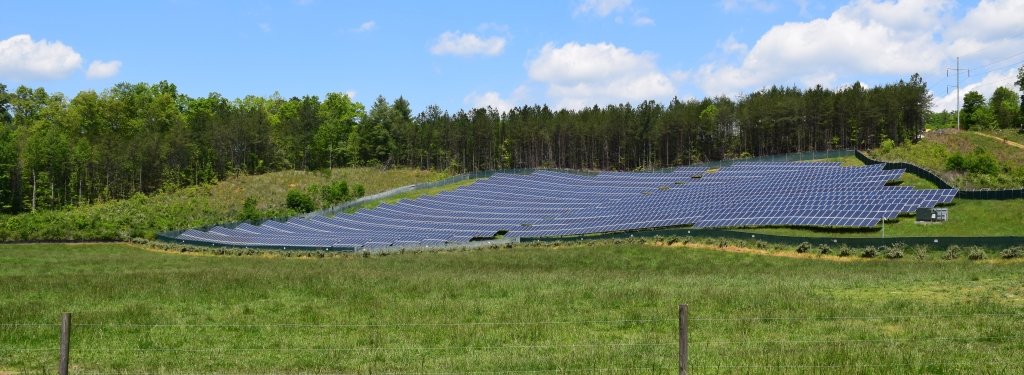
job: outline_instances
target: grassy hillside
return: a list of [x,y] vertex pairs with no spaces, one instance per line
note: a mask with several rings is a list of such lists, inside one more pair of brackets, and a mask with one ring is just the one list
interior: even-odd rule
[[304,190],[313,185],[326,185],[334,181],[345,180],[350,186],[363,185],[368,195],[405,185],[441,179],[445,175],[435,172],[409,169],[343,168],[334,170],[329,174],[322,172],[286,171],[253,176],[244,175],[230,178],[212,185],[185,188],[177,191],[149,196],[138,195],[130,199],[114,201],[56,211],[47,211],[0,217],[0,241],[76,240],[103,240],[130,237],[152,237],[158,232],[240,220],[244,201],[248,198],[255,198],[257,212],[263,217],[278,217],[295,214],[285,206],[287,192],[293,189]]
[[[996,139],[969,132],[960,132],[953,129],[945,129],[926,133],[924,139],[917,143],[888,148],[884,147],[868,152],[876,160],[899,162],[909,162],[933,171],[955,186],[965,189],[1002,188],[1024,188],[1024,150]],[[950,160],[957,156],[966,161],[959,169]],[[977,160],[986,161],[982,163]]]
[[72,372],[82,373],[439,373],[493,372],[650,374],[673,373],[677,359],[677,305],[689,303],[691,368],[696,373],[906,373],[1017,373],[1024,358],[1024,340],[1019,339],[1024,290],[1020,261],[912,260],[787,258],[726,252],[704,248],[599,243],[551,248],[538,247],[316,259],[187,255],[149,251],[122,245],[0,245],[0,353],[0,372],[55,372],[59,313],[73,312]]

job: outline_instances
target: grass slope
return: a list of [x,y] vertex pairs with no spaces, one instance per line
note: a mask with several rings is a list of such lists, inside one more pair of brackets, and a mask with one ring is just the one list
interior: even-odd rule
[[441,173],[410,169],[342,168],[333,170],[330,175],[322,172],[287,171],[251,176],[244,175],[230,178],[212,185],[190,187],[169,193],[161,193],[150,196],[138,195],[132,199],[114,201],[56,211],[43,211],[12,216],[0,217],[0,241],[70,240],[104,240],[131,237],[153,237],[157,232],[237,221],[246,198],[253,197],[258,202],[257,207],[266,217],[288,216],[295,213],[285,207],[287,191],[293,189],[305,190],[310,185],[325,185],[332,181],[345,180],[351,187],[357,184],[363,185],[368,195],[419,182],[439,180],[445,176]]
[[72,372],[80,373],[459,373],[477,371],[557,373],[673,373],[677,359],[677,305],[690,304],[690,367],[697,373],[971,373],[1017,373],[1024,358],[1024,340],[1020,339],[1020,313],[1024,307],[1024,282],[1019,261],[854,260],[843,262],[730,253],[715,250],[630,244],[595,244],[553,248],[518,247],[511,249],[318,259],[182,255],[141,250],[123,245],[0,245],[0,326],[0,372],[55,372],[59,313],[73,311]]
[[[933,171],[955,186],[964,189],[1004,188],[1015,189],[1024,187],[1024,150],[1007,144],[1001,141],[970,132],[959,132],[952,129],[926,133],[925,138],[916,144],[907,144],[886,150],[879,148],[868,153],[877,160],[896,162],[908,162]],[[954,154],[970,155],[980,148],[984,150],[998,161],[1000,171],[995,174],[966,173],[949,170],[946,164],[947,159]]]

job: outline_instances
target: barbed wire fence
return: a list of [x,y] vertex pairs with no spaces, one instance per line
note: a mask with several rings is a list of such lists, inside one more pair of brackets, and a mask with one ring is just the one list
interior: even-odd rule
[[[691,317],[687,305],[680,305],[679,316],[668,319],[552,320],[522,321],[368,323],[236,323],[156,324],[109,322],[90,322],[71,325],[70,314],[62,315],[60,323],[14,322],[0,324],[0,374],[44,373],[73,374],[127,374],[204,375],[225,372],[178,372],[162,369],[150,372],[133,369],[129,371],[94,370],[69,366],[79,355],[154,355],[172,358],[187,353],[202,353],[224,358],[241,354],[276,353],[280,355],[338,353],[357,354],[390,352],[404,355],[415,352],[442,356],[456,352],[502,352],[550,350],[575,351],[582,349],[625,350],[660,350],[657,354],[667,354],[669,349],[679,351],[678,357],[665,355],[654,363],[639,364],[626,361],[581,367],[555,364],[549,368],[451,371],[397,371],[385,369],[370,372],[377,374],[498,374],[537,373],[552,374],[567,373],[674,373],[685,374],[733,372],[852,372],[887,369],[897,371],[925,368],[957,369],[972,372],[998,367],[1024,371],[1024,350],[1018,357],[1001,360],[937,360],[931,359],[877,363],[869,361],[830,363],[803,363],[782,358],[762,358],[758,361],[734,361],[728,356],[713,354],[720,351],[823,345],[835,346],[873,344],[891,348],[923,342],[945,342],[972,345],[986,343],[1010,343],[1024,349],[1024,313],[988,313],[897,315]],[[678,328],[678,336],[661,335],[641,341],[631,340],[528,344],[517,342],[482,345],[395,346],[379,345],[353,346],[222,346],[146,347],[74,346],[72,331],[99,331],[124,330],[179,330],[191,332],[207,330],[284,330],[307,329],[330,330],[348,329],[361,330],[386,328],[399,330],[448,328],[471,329],[493,329],[522,326],[571,326],[589,328],[602,325],[653,326]],[[690,326],[760,323],[764,324],[826,322],[838,325],[851,321],[892,321],[928,319],[979,319],[996,318],[1015,324],[1016,330],[998,334],[927,336],[915,337],[912,333],[902,336],[852,337],[835,334],[826,337],[768,340],[763,339],[735,340],[692,339]],[[48,363],[35,365],[25,371],[15,372],[6,370],[3,358],[17,353],[33,353]],[[22,337],[11,333],[20,330],[35,330],[55,345],[25,346],[2,344],[12,337]],[[302,372],[320,374],[332,372]]]

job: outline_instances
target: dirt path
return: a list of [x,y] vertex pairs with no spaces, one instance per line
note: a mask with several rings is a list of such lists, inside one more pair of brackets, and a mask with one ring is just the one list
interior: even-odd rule
[[975,134],[994,139],[999,140],[1008,145],[1022,149],[1024,149],[1024,145],[1021,144],[1016,142],[1010,141],[1009,140],[992,135],[979,132],[971,132]]

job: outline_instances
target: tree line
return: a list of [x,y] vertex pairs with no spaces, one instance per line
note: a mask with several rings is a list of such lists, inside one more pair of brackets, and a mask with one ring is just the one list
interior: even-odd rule
[[869,88],[858,83],[837,89],[772,87],[741,96],[621,104],[577,109],[556,109],[543,105],[518,106],[503,112],[490,107],[448,112],[433,104],[414,114],[407,99],[378,97],[368,109],[343,93],[286,98],[251,96],[230,100],[215,92],[201,98],[184,95],[171,83],[121,83],[101,92],[83,91],[71,98],[39,88],[0,86],[0,199],[4,213],[57,208],[212,182],[237,173],[255,174],[286,169],[310,170],[359,165],[437,169],[455,173],[478,170],[535,167],[616,170],[643,170],[730,158],[803,151],[876,147],[882,140],[910,141],[923,131],[932,99],[922,78],[917,73],[908,80]]

